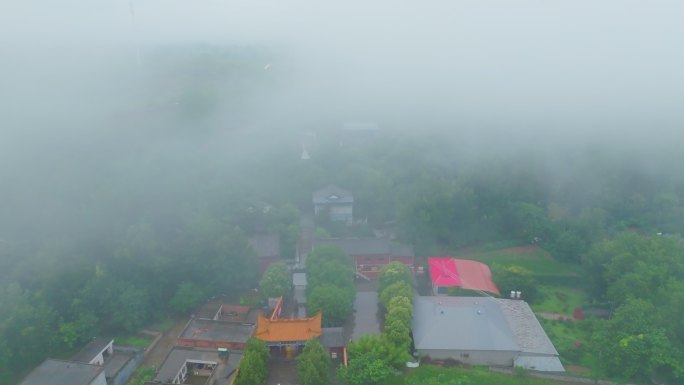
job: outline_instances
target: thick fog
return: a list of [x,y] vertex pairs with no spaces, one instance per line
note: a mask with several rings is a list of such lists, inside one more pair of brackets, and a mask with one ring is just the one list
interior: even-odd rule
[[[654,144],[680,145],[682,141],[684,89],[684,5],[677,1],[371,1],[196,1],[166,0],[104,1],[67,0],[57,2],[29,0],[0,3],[0,156],[5,206],[17,211],[53,200],[56,207],[81,204],[80,186],[147,160],[151,175],[184,175],[201,180],[186,163],[179,172],[180,154],[213,154],[217,167],[278,153],[286,142],[298,150],[302,132],[335,129],[345,122],[377,122],[383,130],[414,133],[447,132],[470,153],[553,144],[548,153],[569,143],[600,143],[614,147],[636,145],[644,158],[666,158]],[[170,190],[155,185],[141,173],[139,190],[151,195]],[[11,222],[14,227],[24,218],[28,227],[36,220],[29,215]],[[564,160],[550,158],[549,167],[564,164]],[[48,220],[49,211],[38,210],[42,219]],[[111,186],[87,187],[106,192]]]
[[182,1],[178,0],[96,1],[31,1],[3,2],[0,40],[3,48],[2,93],[5,107],[14,111],[43,110],[60,114],[61,108],[79,98],[77,115],[107,107],[125,108],[125,101],[135,90],[140,74],[150,69],[149,52],[156,46],[202,44],[270,47],[286,57],[287,72],[271,66],[282,78],[276,101],[255,112],[262,121],[270,116],[302,123],[316,115],[339,120],[385,121],[389,126],[422,129],[425,124],[439,124],[454,130],[489,130],[511,134],[531,129],[552,135],[563,133],[594,135],[601,132],[628,134],[640,132],[677,131],[683,124],[678,110],[684,100],[683,5],[677,1],[404,1]]

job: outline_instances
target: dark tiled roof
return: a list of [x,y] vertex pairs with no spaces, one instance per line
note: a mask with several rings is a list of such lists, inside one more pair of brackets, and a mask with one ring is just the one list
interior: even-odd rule
[[101,366],[77,362],[48,359],[30,373],[19,385],[89,385],[94,380],[103,372],[104,368]]
[[322,334],[319,339],[322,345],[328,348],[335,348],[344,347],[346,344],[346,339],[344,333],[344,328],[340,327],[333,327],[329,328],[322,328]]
[[115,376],[130,360],[134,358],[135,354],[136,353],[130,352],[117,351],[115,350],[112,356],[106,360],[105,365],[105,375],[107,378],[111,378]]
[[103,351],[113,340],[110,338],[97,337],[92,340],[71,359],[75,361],[88,363],[95,357]]
[[231,351],[227,362],[219,358],[217,350],[194,349],[174,347],[169,353],[163,363],[160,367],[154,381],[165,381],[171,383],[181,368],[188,360],[194,361],[215,362],[217,366],[211,378],[216,379],[218,384],[230,384],[231,375],[237,368],[242,357],[242,353]]
[[327,239],[318,239],[314,241],[314,247],[324,245],[335,245],[341,248],[346,253],[350,255],[388,255],[400,257],[410,256],[414,256],[414,252],[411,246],[392,242],[391,240],[384,238],[331,238]]
[[249,242],[252,247],[255,251],[257,256],[261,258],[268,257],[280,257],[280,238],[278,234],[259,234],[248,237]]
[[234,342],[235,343],[245,343],[251,336],[254,329],[254,325],[223,321],[203,320],[194,318],[182,332],[180,338],[187,339]]
[[312,195],[314,204],[330,204],[353,203],[354,200],[353,195],[350,191],[342,189],[335,185],[328,185],[318,190],[314,191]]

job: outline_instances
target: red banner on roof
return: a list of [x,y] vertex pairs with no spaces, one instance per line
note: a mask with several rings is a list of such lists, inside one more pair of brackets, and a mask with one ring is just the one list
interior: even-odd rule
[[479,290],[501,295],[491,277],[491,272],[488,266],[480,262],[463,259],[458,259],[451,257],[428,257],[428,261],[432,282],[434,286],[449,287],[453,286],[471,290]]

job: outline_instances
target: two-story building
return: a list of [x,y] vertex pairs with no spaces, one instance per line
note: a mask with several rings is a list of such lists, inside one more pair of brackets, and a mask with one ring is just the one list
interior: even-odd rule
[[350,225],[353,223],[353,210],[354,198],[351,192],[334,185],[329,185],[313,192],[313,202],[315,215],[320,217],[325,216],[331,221],[338,222],[344,222]]
[[334,245],[340,248],[351,257],[351,261],[357,274],[364,277],[372,278],[376,278],[379,274],[381,268],[389,263],[397,261],[402,263],[414,272],[420,271],[415,265],[415,254],[412,246],[397,243],[385,238],[329,238],[327,239],[318,239],[314,241],[314,247],[325,245]]

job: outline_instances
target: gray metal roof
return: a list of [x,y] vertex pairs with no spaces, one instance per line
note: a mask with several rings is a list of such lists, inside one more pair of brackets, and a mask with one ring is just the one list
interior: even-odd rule
[[101,366],[71,361],[67,361],[48,359],[32,371],[19,385],[90,385],[105,369]]
[[159,381],[171,383],[182,367],[188,360],[193,361],[217,363],[217,365],[211,378],[217,379],[217,384],[230,384],[229,378],[231,373],[237,368],[242,357],[241,353],[231,351],[227,362],[222,360],[218,355],[218,350],[200,349],[194,349],[174,347],[168,355],[160,367],[154,381]]
[[506,299],[496,299],[504,315],[512,330],[521,351],[531,353],[553,355],[558,355],[558,353],[529,306],[525,301]]
[[71,359],[75,361],[88,363],[99,354],[105,350],[109,344],[113,342],[112,338],[95,337]]
[[280,238],[278,234],[258,234],[249,237],[248,240],[250,244],[256,253],[257,257],[263,258],[264,257],[280,257]]
[[418,350],[442,349],[449,350],[487,350],[520,352],[515,365],[542,371],[564,371],[563,367],[558,358],[558,353],[529,306],[526,302],[519,300],[501,299],[490,297],[424,297],[416,296],[414,300],[413,332],[415,345]]
[[313,192],[312,195],[314,204],[344,204],[353,203],[354,200],[353,195],[350,191],[341,188],[335,185],[328,185]]
[[353,255],[388,255],[400,257],[407,256],[415,256],[414,251],[412,246],[396,243],[386,238],[329,238],[325,239],[316,239],[313,247],[325,245],[335,245],[341,248],[346,254]]
[[495,299],[486,297],[428,297],[416,296],[414,300],[413,333],[416,350],[422,350],[479,350],[502,351],[519,351],[515,337],[504,315]]
[[345,347],[347,339],[345,338],[344,329],[343,327],[331,327],[329,328],[322,328],[322,333],[319,339],[322,345],[327,348],[334,348]]

